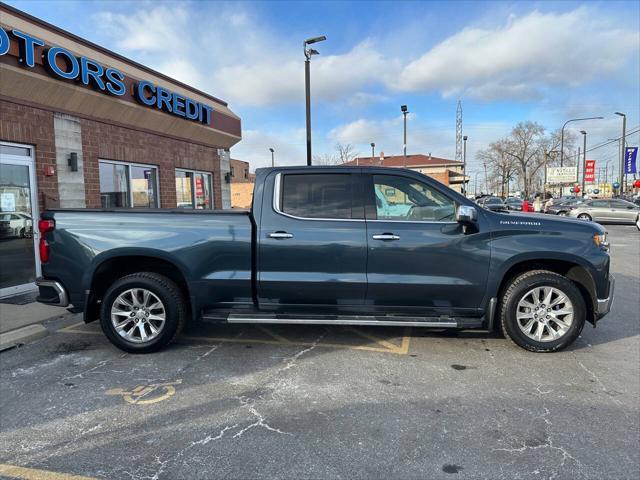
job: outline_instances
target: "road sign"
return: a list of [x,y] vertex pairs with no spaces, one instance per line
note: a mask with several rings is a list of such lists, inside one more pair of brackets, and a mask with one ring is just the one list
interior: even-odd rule
[[553,184],[574,183],[576,182],[577,172],[577,167],[547,167],[547,183]]
[[586,160],[585,166],[584,177],[585,182],[587,182],[591,183],[595,182],[595,175],[596,161],[594,160]]

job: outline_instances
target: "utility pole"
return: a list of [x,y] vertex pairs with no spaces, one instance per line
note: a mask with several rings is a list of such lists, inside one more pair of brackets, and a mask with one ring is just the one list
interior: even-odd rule
[[408,109],[406,105],[401,105],[401,111],[403,115],[404,119],[404,125],[403,148],[403,156],[404,154],[403,167],[406,168],[407,166],[407,119]]
[[311,167],[312,161],[311,138],[311,111],[310,88],[310,59],[312,55],[317,55],[320,53],[316,50],[308,47],[308,45],[326,40],[325,36],[313,37],[315,38],[308,39],[303,42],[303,47],[305,58],[305,83],[306,117],[306,139],[307,161],[307,165]]
[[466,177],[466,143],[468,138],[465,134],[465,136],[463,136],[463,194],[465,194],[465,196],[467,192]]
[[463,151],[462,152],[463,147],[462,142],[462,124],[463,120],[462,115],[462,107],[460,99],[457,104],[456,117],[456,148],[455,161],[462,161]]
[[626,114],[619,112],[615,112],[615,114],[623,118],[622,135],[621,141],[620,164],[620,187],[619,194],[621,197],[624,192],[626,176],[625,171],[624,165],[626,141]]
[[587,132],[583,130],[580,132],[583,136],[583,156],[582,163],[583,167],[582,172],[582,195],[584,198],[585,192],[585,187],[586,165],[586,146]]
[[373,141],[370,145],[372,150],[372,160],[371,165],[374,165],[375,153],[375,144]]

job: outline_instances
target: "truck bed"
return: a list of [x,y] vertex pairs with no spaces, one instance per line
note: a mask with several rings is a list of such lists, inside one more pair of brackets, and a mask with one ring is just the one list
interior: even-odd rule
[[178,209],[55,209],[46,211],[41,217],[55,220],[55,229],[48,238],[52,255],[49,262],[43,265],[43,276],[59,279],[63,284],[76,287],[70,290],[70,302],[80,309],[84,305],[87,291],[92,289],[91,281],[97,269],[113,258],[139,257],[143,256],[175,265],[189,285],[194,308],[215,305],[228,302],[252,302],[252,223],[250,211],[244,210],[197,211]]

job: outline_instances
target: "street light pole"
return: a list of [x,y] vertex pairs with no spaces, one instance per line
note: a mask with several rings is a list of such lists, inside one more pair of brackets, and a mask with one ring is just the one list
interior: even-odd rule
[[623,118],[623,122],[621,143],[620,162],[620,194],[621,196],[624,192],[626,176],[625,171],[624,164],[626,141],[626,114],[619,112],[615,112],[615,114]]
[[406,168],[407,166],[407,119],[408,109],[406,105],[401,105],[401,111],[403,114],[404,125],[403,146],[403,156],[404,154],[403,167]]
[[303,49],[305,57],[305,82],[306,116],[306,139],[307,161],[307,165],[311,167],[312,161],[311,138],[311,112],[310,89],[310,59],[312,55],[319,55],[318,51],[307,47],[309,45],[326,40],[326,36],[313,37],[315,38],[308,39],[303,42]]
[[585,192],[585,187],[586,165],[586,145],[587,133],[584,129],[579,132],[583,135],[583,145],[582,178],[582,195],[584,198]]
[[463,194],[467,195],[466,194],[467,192],[466,183],[466,143],[468,138],[465,134],[465,136],[463,136]]
[[274,157],[274,150],[273,148],[269,148],[269,150],[271,153],[271,166],[273,167],[275,166]]
[[562,167],[563,165],[564,147],[564,130],[567,124],[572,122],[579,121],[599,119],[603,119],[605,117],[600,116],[598,117],[594,117],[576,118],[568,120],[564,123],[561,129],[561,134],[560,157],[560,166]]
[[372,160],[371,164],[372,166],[374,165],[375,153],[375,143],[373,142],[371,142],[370,147],[371,145],[372,153]]

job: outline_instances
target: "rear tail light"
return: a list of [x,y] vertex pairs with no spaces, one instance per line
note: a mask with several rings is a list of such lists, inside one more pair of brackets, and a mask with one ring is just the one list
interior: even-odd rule
[[39,249],[40,259],[41,263],[46,263],[49,261],[50,253],[49,244],[45,238],[45,234],[54,230],[55,228],[55,224],[54,220],[47,219],[43,219],[38,222],[38,228],[40,232]]

